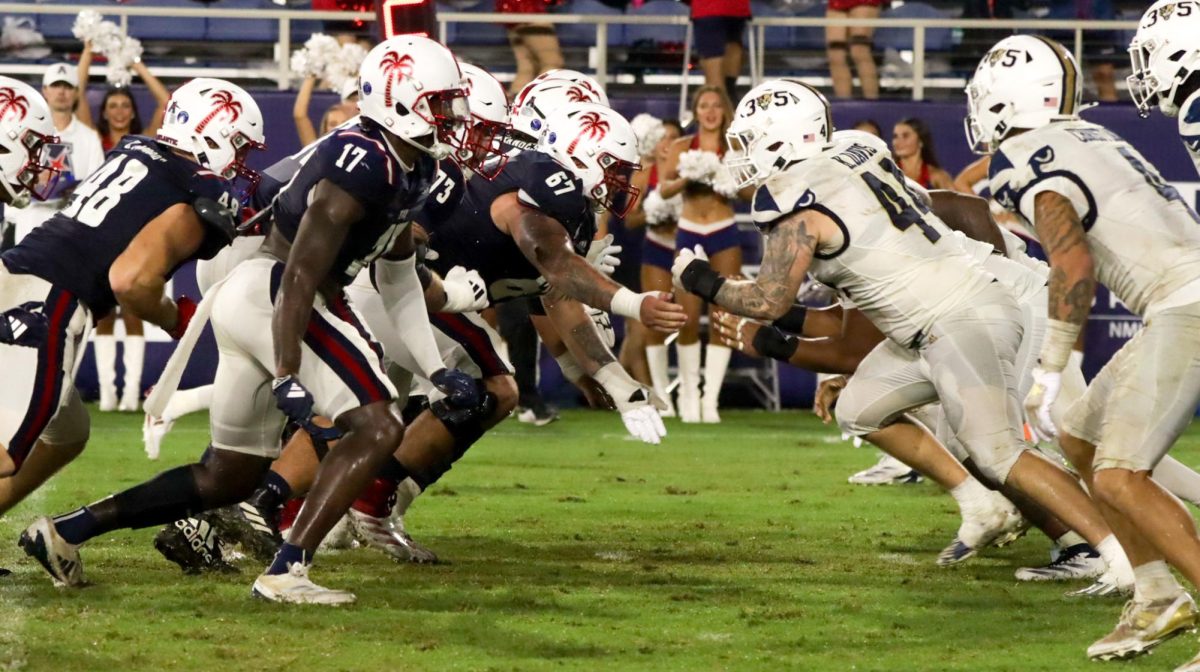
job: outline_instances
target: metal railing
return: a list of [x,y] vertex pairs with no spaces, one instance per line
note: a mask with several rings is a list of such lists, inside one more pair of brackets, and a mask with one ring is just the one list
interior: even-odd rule
[[[1135,30],[1138,21],[1099,21],[1095,20],[886,18],[866,19],[811,17],[759,17],[751,19],[747,45],[751,84],[755,84],[764,77],[766,51],[764,47],[767,28],[820,28],[835,26],[907,29],[913,32],[911,89],[913,100],[924,100],[927,83],[927,31],[933,29],[978,30],[1069,31],[1073,33],[1073,49],[1077,62],[1083,62],[1084,31]],[[181,67],[160,69],[163,75],[184,77],[205,74],[212,76],[263,78],[274,80],[281,90],[289,87],[295,77],[290,68],[292,21],[375,21],[374,13],[267,9],[188,8],[118,5],[112,6],[43,4],[0,2],[0,14],[76,14],[83,10],[95,10],[108,17],[118,16],[122,30],[127,29],[129,17],[236,19],[270,19],[278,22],[278,40],[274,46],[273,65],[268,68],[231,68]],[[611,26],[630,25],[685,26],[684,53],[690,53],[693,40],[691,21],[685,16],[592,15],[568,14],[521,14],[521,23],[593,25],[597,34],[592,59],[596,77],[603,85],[610,82],[608,34]],[[445,43],[450,23],[474,23],[501,24],[513,22],[513,15],[501,13],[440,12],[437,16],[439,37]],[[43,66],[25,64],[1,63],[0,71],[12,74],[39,74]],[[686,100],[688,84],[693,80],[685,57],[679,78],[682,83],[681,102]]]

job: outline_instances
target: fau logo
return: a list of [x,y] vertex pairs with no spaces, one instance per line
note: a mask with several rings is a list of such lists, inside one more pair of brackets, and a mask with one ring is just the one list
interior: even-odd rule
[[233,123],[239,118],[243,108],[242,103],[234,100],[234,93],[219,90],[212,93],[211,97],[214,107],[196,126],[195,132],[202,133],[205,127],[219,115],[224,113],[229,116],[228,123]]
[[386,106],[391,107],[393,103],[392,94],[393,81],[398,75],[401,79],[413,76],[414,63],[413,58],[407,54],[401,56],[396,52],[388,51],[381,60],[380,67],[385,79],[384,102]]
[[580,141],[586,139],[594,139],[599,140],[605,137],[610,128],[609,122],[601,117],[599,113],[595,112],[586,112],[580,116],[579,121],[580,133],[571,143],[567,150],[569,154],[574,153],[577,146]]
[[26,117],[28,113],[29,102],[26,97],[17,94],[15,90],[11,88],[5,87],[0,89],[0,119],[4,119],[10,115],[17,121],[23,121]]

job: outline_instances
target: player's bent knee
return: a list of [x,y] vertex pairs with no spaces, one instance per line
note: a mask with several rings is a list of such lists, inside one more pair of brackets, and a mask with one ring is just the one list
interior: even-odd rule
[[1002,445],[983,449],[968,447],[968,451],[976,467],[985,480],[991,484],[998,486],[1006,483],[1011,472],[1016,463],[1027,450],[1006,445]]
[[1130,498],[1132,494],[1131,489],[1138,478],[1150,479],[1150,471],[1135,471],[1128,469],[1116,467],[1097,467],[1093,479],[1093,495],[1103,503],[1112,508],[1119,510],[1125,510],[1131,502]]
[[494,376],[485,380],[484,385],[487,392],[495,397],[494,407],[491,413],[494,423],[498,422],[509,415],[517,406],[519,399],[519,391],[514,378],[510,376]]

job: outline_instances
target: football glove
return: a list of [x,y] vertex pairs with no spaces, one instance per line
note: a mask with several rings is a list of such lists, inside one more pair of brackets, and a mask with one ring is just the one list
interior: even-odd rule
[[621,245],[613,245],[613,235],[609,234],[604,237],[591,242],[586,256],[587,262],[606,275],[612,275],[621,262],[618,256],[623,249]]
[[1034,382],[1024,401],[1025,410],[1037,440],[1044,442],[1052,441],[1058,433],[1051,414],[1051,410],[1061,389],[1061,372],[1050,372],[1036,366],[1032,373]]
[[24,347],[37,348],[46,340],[48,332],[48,319],[42,311],[43,306],[42,302],[27,302],[0,313],[0,343]]
[[474,270],[469,270],[462,266],[454,266],[441,281],[446,295],[446,302],[440,312],[455,313],[476,312],[487,308],[489,304],[487,293],[486,283],[478,272]]
[[610,362],[598,370],[594,377],[603,387],[613,401],[627,429],[632,435],[645,443],[658,445],[666,434],[666,430],[655,402],[662,403],[653,396],[653,391],[631,378],[617,362]]
[[458,369],[444,368],[433,373],[429,381],[445,395],[448,403],[457,408],[473,408],[479,405],[481,401],[480,385],[476,379]]

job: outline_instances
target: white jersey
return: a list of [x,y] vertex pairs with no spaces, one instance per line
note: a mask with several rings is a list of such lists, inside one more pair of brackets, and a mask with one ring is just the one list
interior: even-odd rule
[[1042,295],[1049,275],[1049,268],[1044,263],[1032,258],[1020,251],[1016,251],[1016,257],[1011,250],[1008,256],[1002,255],[990,244],[972,239],[959,231],[953,231],[952,235],[958,240],[962,248],[1002,284],[1011,290],[1018,303],[1022,304]]
[[992,195],[999,203],[1033,223],[1036,194],[1049,190],[1070,199],[1087,234],[1098,281],[1107,286],[1132,312],[1145,317],[1148,311],[1200,301],[1200,218],[1148,162],[1128,143],[1101,126],[1080,120],[1060,120],[1005,141],[993,156],[990,167]]
[[767,181],[755,193],[752,210],[755,224],[770,237],[770,228],[779,220],[795,212],[812,209],[829,216],[842,230],[837,240],[827,241],[817,250],[810,271],[817,280],[837,290],[840,297],[858,307],[886,336],[906,347],[915,346],[939,318],[970,306],[974,297],[995,280],[964,250],[951,232],[905,185],[903,175],[879,141],[861,141],[856,137],[839,135],[821,154],[798,163]]
[[1196,167],[1198,175],[1200,172],[1200,90],[1192,93],[1184,102],[1179,111],[1178,120],[1180,136]]

